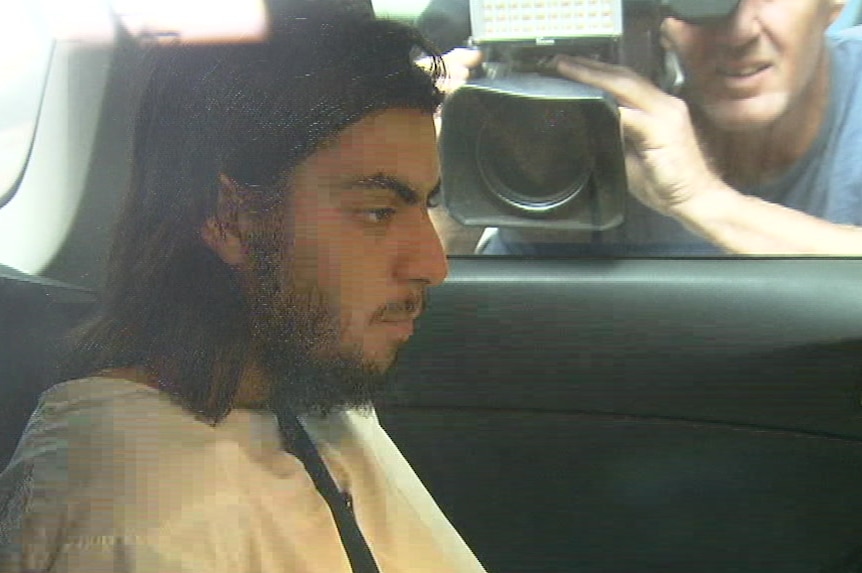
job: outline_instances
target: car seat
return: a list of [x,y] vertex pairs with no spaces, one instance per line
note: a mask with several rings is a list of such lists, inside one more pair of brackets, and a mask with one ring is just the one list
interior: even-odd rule
[[95,307],[96,295],[91,291],[52,280],[31,276],[5,266],[0,266],[0,470],[8,464],[27,422],[37,403],[39,394],[57,380],[58,362],[68,331],[81,321]]

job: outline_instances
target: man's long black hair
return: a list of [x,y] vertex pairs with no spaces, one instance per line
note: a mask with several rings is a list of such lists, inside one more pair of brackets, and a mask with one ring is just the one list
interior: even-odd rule
[[[432,114],[443,99],[435,83],[443,69],[439,55],[413,28],[320,1],[303,3],[279,16],[266,43],[156,46],[149,57],[152,72],[136,122],[130,192],[116,228],[100,315],[80,332],[64,368],[63,379],[83,377],[110,368],[135,367],[142,368],[187,407],[213,422],[229,413],[249,351],[250,335],[246,301],[235,272],[204,244],[199,233],[206,220],[216,215],[222,175],[242,186],[242,210],[263,218],[280,210],[289,194],[289,178],[296,166],[341,130],[371,113],[391,108],[418,109]],[[434,63],[430,74],[414,64],[416,53],[430,54]]]

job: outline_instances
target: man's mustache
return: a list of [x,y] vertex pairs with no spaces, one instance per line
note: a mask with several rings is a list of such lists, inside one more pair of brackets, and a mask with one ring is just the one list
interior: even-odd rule
[[427,301],[427,294],[424,290],[415,292],[410,296],[404,299],[396,301],[391,301],[377,310],[372,317],[372,322],[411,320],[417,318],[425,309]]

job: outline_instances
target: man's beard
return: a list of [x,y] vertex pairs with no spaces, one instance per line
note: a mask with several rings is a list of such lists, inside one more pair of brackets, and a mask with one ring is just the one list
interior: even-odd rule
[[324,416],[335,411],[354,409],[370,412],[373,400],[385,388],[392,377],[390,368],[378,365],[364,358],[361,345],[347,346],[342,340],[342,327],[337,307],[317,286],[299,287],[290,279],[289,272],[282,273],[282,265],[290,268],[290,256],[284,256],[278,237],[257,235],[251,242],[254,275],[249,304],[251,335],[255,354],[270,387],[269,406],[278,413],[287,411],[297,415],[310,414]]

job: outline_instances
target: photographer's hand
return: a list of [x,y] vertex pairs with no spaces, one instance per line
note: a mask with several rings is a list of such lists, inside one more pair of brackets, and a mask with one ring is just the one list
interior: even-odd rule
[[[443,55],[443,60],[446,70],[445,78],[442,78],[438,86],[443,92],[450,93],[465,83],[468,79],[472,69],[480,65],[482,61],[482,55],[479,50],[468,48],[454,48]],[[415,63],[425,68],[429,68],[431,64],[430,58],[422,58]]]
[[629,69],[589,59],[560,56],[556,60],[557,69],[564,77],[600,88],[615,97],[619,103],[620,117],[627,150],[626,163],[631,192],[646,205],[666,215],[672,215],[686,204],[697,199],[700,195],[720,190],[727,187],[709,167],[698,142],[685,102],[662,91],[647,80]]
[[581,58],[558,56],[555,65],[562,76],[603,89],[618,100],[623,133],[627,146],[627,168],[631,192],[647,206],[675,218],[687,227],[723,249],[734,253],[768,255],[862,255],[862,227],[832,223],[790,208],[739,192],[722,181],[710,167],[700,147],[685,102],[661,91],[646,79],[626,68]]

